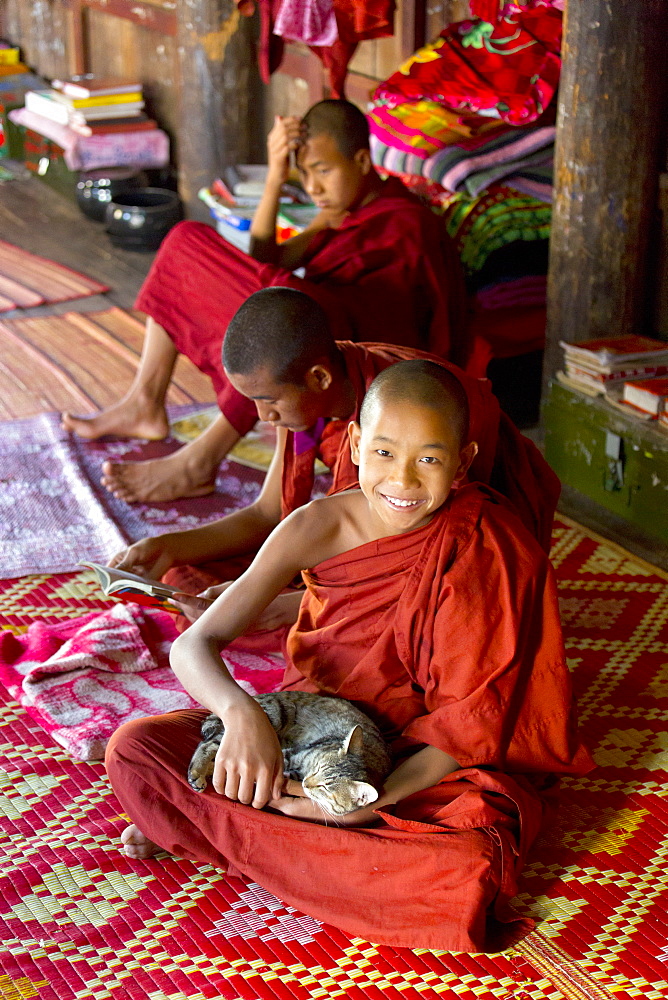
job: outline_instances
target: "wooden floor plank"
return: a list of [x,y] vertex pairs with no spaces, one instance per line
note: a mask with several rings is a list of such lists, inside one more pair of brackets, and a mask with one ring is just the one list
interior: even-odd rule
[[[34,177],[0,184],[0,238],[32,253],[45,257],[110,286],[108,293],[79,300],[14,310],[0,316],[0,320],[8,324],[4,335],[0,331],[0,419],[29,416],[48,410],[65,410],[85,414],[114,403],[130,388],[142,349],[144,334],[144,316],[133,311],[134,300],[156,254],[125,251],[111,245],[102,225],[86,218],[75,205]],[[193,402],[212,403],[216,399],[209,379],[185,358],[178,358],[167,402],[175,405]]]

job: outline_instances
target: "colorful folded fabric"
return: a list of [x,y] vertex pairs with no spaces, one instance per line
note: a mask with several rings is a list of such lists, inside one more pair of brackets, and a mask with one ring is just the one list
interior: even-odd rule
[[433,101],[453,110],[490,114],[512,125],[521,125],[535,121],[549,104],[558,86],[561,62],[562,13],[554,7],[541,5],[532,9],[512,12],[495,24],[479,20],[464,21],[448,26],[434,42],[420,49],[373,92],[373,101],[386,103],[393,107],[406,102]]
[[381,104],[371,107],[367,114],[371,134],[382,144],[425,159],[447,146],[459,144],[464,140],[506,131],[509,127],[499,120],[479,115],[463,115],[433,101],[420,101],[413,103],[405,103],[393,107]]
[[524,167],[520,173],[507,175],[503,181],[506,186],[540,201],[551,203],[553,195],[553,174],[554,166],[553,159],[541,166],[534,164],[529,168]]
[[120,166],[133,166],[139,168],[157,168],[166,166],[169,161],[169,137],[160,129],[132,132],[95,135],[87,137],[81,136],[67,126],[53,122],[24,108],[8,112],[12,122],[30,129],[51,140],[63,150],[65,163],[69,170],[91,170],[99,167]]
[[549,166],[553,163],[554,145],[552,144],[546,148],[534,151],[519,157],[511,162],[500,162],[490,163],[482,169],[471,172],[464,182],[464,186],[469,196],[476,197],[495,182],[505,180],[509,175],[545,166]]
[[517,173],[524,163],[532,164],[531,156],[539,151],[548,151],[538,158],[541,165],[551,159],[556,129],[550,126],[525,129],[506,128],[488,136],[484,134],[444,148],[425,159],[415,152],[406,152],[381,142],[375,134],[371,134],[371,150],[374,163],[380,168],[394,174],[413,174],[420,175],[450,191],[467,190],[467,178],[473,190],[468,193],[478,194],[489,182],[486,178],[479,184],[472,177],[481,172],[493,170],[492,180],[497,180],[508,174]]
[[551,216],[551,205],[522,195],[504,185],[495,185],[476,199],[460,198],[451,204],[445,216],[447,232],[454,240],[466,272],[471,275],[482,268],[490,254],[501,247],[516,241],[530,242],[549,239]]

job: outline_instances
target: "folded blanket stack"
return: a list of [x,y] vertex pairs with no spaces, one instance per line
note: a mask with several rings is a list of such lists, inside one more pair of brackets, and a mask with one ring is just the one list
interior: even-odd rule
[[[477,374],[483,373],[490,357],[506,357],[540,348],[544,337],[547,244],[550,229],[554,143],[555,96],[559,80],[563,3],[558,0],[526,0],[522,4],[483,0],[471,0],[472,19],[447,26],[434,42],[421,48],[375,90],[368,113],[374,162],[382,171],[396,175],[445,216],[447,228],[459,248],[472,298],[475,337],[489,338],[486,351],[478,351]],[[520,317],[509,340],[504,331],[515,313]]]

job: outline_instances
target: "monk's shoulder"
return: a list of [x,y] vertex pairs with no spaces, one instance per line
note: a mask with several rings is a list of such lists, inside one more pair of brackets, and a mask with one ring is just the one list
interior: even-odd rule
[[290,536],[301,540],[305,539],[314,544],[326,539],[338,532],[345,523],[351,518],[356,501],[354,494],[359,494],[360,490],[351,490],[345,492],[312,500],[290,514],[286,521],[286,527],[289,522]]
[[537,540],[525,526],[518,514],[507,499],[489,487],[476,483],[460,488],[451,502],[449,524],[451,533],[456,537],[458,554],[461,559],[465,553],[483,549],[495,549],[502,560],[509,562],[521,562],[538,566],[547,562],[547,556]]

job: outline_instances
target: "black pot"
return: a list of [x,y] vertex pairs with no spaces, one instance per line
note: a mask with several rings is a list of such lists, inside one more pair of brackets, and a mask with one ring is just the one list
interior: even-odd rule
[[107,207],[105,217],[107,233],[113,245],[123,249],[145,251],[153,251],[157,249],[168,230],[182,218],[182,208],[180,200],[176,193],[166,189],[149,187],[115,197]]
[[110,167],[87,172],[81,172],[76,186],[76,198],[80,209],[88,217],[96,221],[104,221],[107,206],[114,198],[145,186],[147,182],[147,178],[144,172],[130,168],[118,167]]

